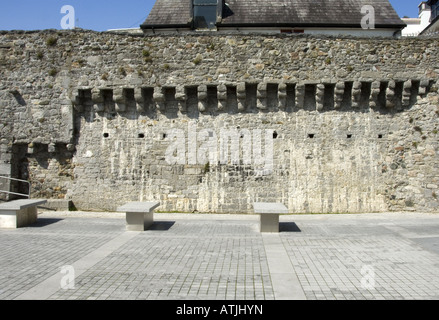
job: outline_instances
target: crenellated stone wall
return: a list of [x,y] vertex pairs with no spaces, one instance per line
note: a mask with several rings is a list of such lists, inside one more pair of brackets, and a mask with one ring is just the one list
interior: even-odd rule
[[291,212],[361,212],[402,210],[437,211],[439,207],[438,134],[439,96],[438,91],[439,57],[439,39],[376,39],[321,37],[301,35],[155,35],[149,36],[82,31],[48,31],[34,32],[0,32],[0,174],[30,179],[33,197],[71,199],[79,210],[111,210],[128,201],[161,200],[161,211],[250,213],[253,201],[273,201],[285,203]]

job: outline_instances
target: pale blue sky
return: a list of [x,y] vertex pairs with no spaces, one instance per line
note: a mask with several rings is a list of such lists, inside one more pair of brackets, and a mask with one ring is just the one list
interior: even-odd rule
[[[124,1],[102,0],[0,0],[0,30],[29,30],[52,29],[61,29],[60,21],[63,16],[60,9],[65,5],[70,5],[74,7],[77,27],[99,31],[117,28],[121,28],[138,27],[146,18],[156,0],[128,0]],[[401,16],[417,17],[418,11],[418,5],[422,0],[390,0],[396,11]]]

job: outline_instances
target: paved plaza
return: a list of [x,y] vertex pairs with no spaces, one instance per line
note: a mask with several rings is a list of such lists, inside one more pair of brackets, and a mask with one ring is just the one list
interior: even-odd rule
[[280,215],[280,233],[262,233],[258,231],[259,215],[240,215],[174,214],[156,213],[152,228],[144,232],[125,231],[125,215],[121,213],[98,213],[41,211],[37,223],[27,227],[13,230],[1,229],[0,274],[0,300],[52,300],[87,299],[204,300],[312,300],[439,299],[439,214],[413,213],[351,214],[327,215]]

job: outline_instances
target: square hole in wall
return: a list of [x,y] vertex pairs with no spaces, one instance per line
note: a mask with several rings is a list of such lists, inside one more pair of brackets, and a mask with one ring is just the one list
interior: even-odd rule
[[308,134],[308,138],[313,139],[315,136],[315,134]]

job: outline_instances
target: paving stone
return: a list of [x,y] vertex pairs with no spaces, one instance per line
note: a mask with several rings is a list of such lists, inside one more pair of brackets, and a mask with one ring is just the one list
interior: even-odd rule
[[[87,267],[74,278],[74,289],[64,289],[59,285],[48,298],[53,300],[88,299],[145,299],[268,300],[280,298],[278,285],[273,279],[264,238],[258,230],[258,221],[256,216],[157,214],[156,223],[151,230],[135,234],[119,246],[112,247],[107,245],[126,235],[125,220],[119,215],[68,214],[44,212],[35,225],[15,230],[0,230],[0,240],[4,248],[0,253],[0,299],[15,299],[34,289],[61,271],[62,266],[74,265],[88,257],[102,254],[95,264]],[[301,215],[281,216],[281,220],[294,221],[301,231],[285,231],[278,234],[279,242],[269,242],[272,249],[276,243],[289,258],[291,273],[295,274],[299,288],[290,288],[302,291],[306,299],[369,300],[382,299],[439,299],[439,253],[432,249],[432,243],[420,239],[436,239],[439,235],[439,214],[396,214],[328,215],[323,216]],[[99,252],[109,247],[108,252]]]

